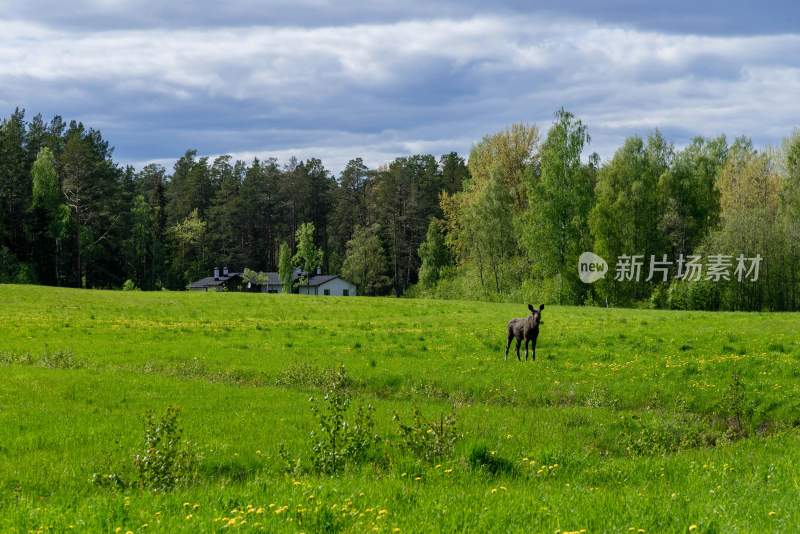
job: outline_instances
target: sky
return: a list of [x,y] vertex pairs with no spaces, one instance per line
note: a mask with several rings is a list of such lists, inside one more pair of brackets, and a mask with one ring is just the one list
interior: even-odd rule
[[374,168],[404,154],[458,152],[465,156],[482,137],[517,122],[536,124],[545,132],[562,106],[586,122],[592,140],[589,150],[608,160],[627,136],[650,134],[656,127],[679,147],[698,135],[750,136],[757,146],[776,145],[800,125],[800,2],[684,1],[665,2],[569,0],[550,2],[447,0],[442,2],[420,1],[293,0],[266,2],[250,0],[141,0],[0,0],[0,116],[6,117],[18,106],[48,119],[56,114],[99,129],[114,148],[114,160],[139,167],[154,161],[169,167],[190,147],[206,155],[230,154],[237,158],[319,158],[335,173],[356,156]]

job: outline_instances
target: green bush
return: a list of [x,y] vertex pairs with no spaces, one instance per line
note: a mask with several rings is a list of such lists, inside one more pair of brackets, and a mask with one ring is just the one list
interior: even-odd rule
[[658,284],[653,290],[650,296],[650,301],[653,306],[658,309],[663,309],[669,307],[669,298],[668,291],[664,285]]
[[133,291],[138,289],[134,281],[130,279],[128,279],[123,283],[122,290],[125,291]]
[[747,389],[739,373],[735,372],[732,375],[731,380],[725,393],[722,397],[719,408],[718,415],[722,416],[725,420],[727,428],[726,435],[730,440],[747,437],[751,429],[754,411],[754,406],[748,397],[747,393]]
[[318,430],[311,432],[312,450],[312,463],[316,472],[331,474],[339,472],[349,464],[357,464],[368,458],[370,452],[379,441],[379,437],[374,433],[374,408],[370,405],[358,406],[352,419],[348,419],[348,412],[351,402],[351,397],[348,387],[351,381],[346,372],[344,366],[340,366],[326,389],[322,406],[318,406],[312,396],[312,410],[317,420]]
[[689,294],[689,290],[688,283],[678,280],[674,280],[667,290],[667,307],[671,309],[682,310],[690,309],[691,305]]
[[430,462],[443,460],[450,455],[459,436],[456,426],[456,419],[454,414],[441,414],[438,420],[430,421],[424,419],[418,407],[414,407],[411,424],[404,424],[396,413],[393,418],[398,424],[402,447],[416,456]]
[[153,412],[147,412],[145,419],[145,426],[143,450],[135,455],[133,463],[138,475],[138,480],[141,487],[157,491],[167,491],[178,485],[190,482],[195,478],[199,458],[191,443],[182,441],[182,430],[178,423],[179,409],[170,406],[160,419],[156,419]]
[[516,469],[513,463],[509,460],[500,456],[494,451],[490,451],[486,445],[481,444],[473,447],[470,452],[469,459],[470,466],[475,470],[483,471],[491,475],[512,475],[516,474]]
[[718,310],[720,307],[720,294],[718,284],[709,280],[702,280],[689,283],[689,297],[691,309],[698,310]]

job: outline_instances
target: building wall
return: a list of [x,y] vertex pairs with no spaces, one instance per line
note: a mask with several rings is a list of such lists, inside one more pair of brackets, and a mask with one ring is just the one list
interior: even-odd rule
[[282,292],[282,285],[276,284],[268,284],[261,287],[261,291],[267,293],[278,293]]

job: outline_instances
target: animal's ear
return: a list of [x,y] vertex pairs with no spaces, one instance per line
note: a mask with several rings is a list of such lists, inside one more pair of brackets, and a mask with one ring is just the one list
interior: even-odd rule
[[528,309],[533,312],[534,310],[533,306],[530,304],[528,304]]
[[539,311],[542,311],[544,309],[545,305],[543,304],[541,304],[539,308]]

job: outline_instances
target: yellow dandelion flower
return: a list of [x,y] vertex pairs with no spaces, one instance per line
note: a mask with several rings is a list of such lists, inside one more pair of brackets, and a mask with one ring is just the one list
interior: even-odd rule
[[698,529],[698,525],[694,524],[693,524],[689,526],[688,529],[690,532]]
[[193,514],[188,514],[185,518],[186,521],[191,521],[193,517]]

